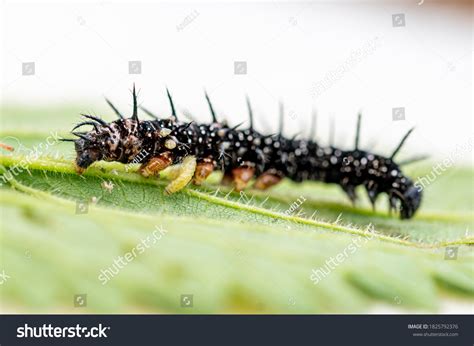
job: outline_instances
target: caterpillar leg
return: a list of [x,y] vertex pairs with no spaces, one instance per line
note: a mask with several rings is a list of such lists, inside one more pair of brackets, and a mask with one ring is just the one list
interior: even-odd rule
[[393,193],[389,193],[388,199],[389,201],[388,212],[391,217],[392,215],[392,211],[395,210],[396,212],[397,208],[397,199]]
[[349,198],[353,206],[355,206],[355,204],[358,198],[356,193],[355,190],[355,186],[353,185],[341,185],[342,188]]
[[173,171],[172,174],[177,176],[165,187],[165,193],[169,195],[180,190],[186,186],[191,180],[195,172],[196,168],[196,160],[195,156],[186,156],[183,161],[178,167],[177,171]]
[[139,173],[145,177],[154,176],[158,176],[159,172],[166,168],[172,164],[172,157],[171,152],[165,152],[155,157],[154,157],[147,162],[142,165],[139,170]]
[[260,175],[257,179],[254,185],[255,188],[261,190],[265,190],[279,183],[282,179],[282,177],[274,172],[267,171]]
[[196,185],[201,185],[213,171],[214,169],[214,165],[210,159],[205,159],[201,162],[197,163],[196,170],[194,175],[193,182]]
[[225,171],[221,180],[221,184],[225,186],[232,186],[233,178],[232,172],[230,171]]
[[253,177],[255,172],[255,168],[246,165],[236,168],[235,167],[232,171],[233,181],[236,191],[240,191],[244,189],[248,184],[248,183]]
[[371,180],[365,184],[366,191],[372,206],[373,211],[377,210],[375,206],[378,195],[379,195],[378,186],[373,180]]

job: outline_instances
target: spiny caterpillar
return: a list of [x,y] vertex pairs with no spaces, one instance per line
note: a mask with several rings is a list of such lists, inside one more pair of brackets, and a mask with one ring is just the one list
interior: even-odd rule
[[[172,114],[168,119],[159,118],[144,108],[139,108],[155,119],[151,120],[139,120],[137,98],[134,85],[133,90],[133,112],[131,118],[125,118],[110,101],[105,99],[120,119],[108,123],[96,116],[82,114],[86,121],[80,123],[73,128],[71,133],[79,138],[62,140],[75,142],[77,173],[81,174],[95,161],[117,161],[123,163],[140,163],[139,173],[146,177],[158,176],[160,171],[170,167],[172,180],[166,188],[164,193],[171,194],[182,189],[192,180],[195,185],[199,185],[215,170],[221,170],[223,174],[222,184],[232,185],[238,191],[243,190],[255,177],[254,187],[263,190],[275,185],[285,177],[297,182],[309,180],[339,184],[354,204],[357,198],[355,188],[362,184],[365,188],[373,207],[380,193],[388,194],[390,212],[398,207],[401,219],[410,219],[420,206],[422,194],[408,177],[404,176],[394,159],[413,129],[405,135],[390,157],[384,157],[359,149],[359,139],[361,116],[358,117],[355,145],[355,150],[346,151],[332,146],[324,147],[312,140],[314,133],[314,120],[310,139],[287,138],[283,134],[283,111],[280,109],[280,130],[278,134],[264,135],[254,129],[252,111],[248,97],[247,102],[251,125],[246,129],[239,129],[240,125],[229,127],[225,122],[219,122],[207,93],[205,95],[212,117],[212,124],[179,121],[171,95],[167,92]],[[86,125],[93,126],[90,132],[78,132],[73,130]]]

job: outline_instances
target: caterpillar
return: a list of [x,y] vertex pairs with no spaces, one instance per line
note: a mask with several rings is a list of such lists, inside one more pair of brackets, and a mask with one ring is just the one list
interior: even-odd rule
[[[254,179],[253,188],[264,190],[276,185],[284,178],[299,182],[308,180],[339,184],[354,205],[357,199],[356,186],[364,186],[374,210],[377,197],[383,193],[388,195],[390,212],[398,209],[401,219],[411,219],[421,204],[422,193],[409,177],[405,176],[394,159],[413,130],[407,132],[389,158],[359,149],[361,115],[358,116],[354,150],[342,150],[331,145],[323,147],[313,140],[315,120],[311,126],[311,135],[309,139],[286,138],[283,134],[283,108],[280,109],[280,128],[277,134],[265,135],[254,129],[252,107],[247,97],[247,104],[250,120],[248,128],[241,129],[242,124],[231,127],[225,122],[219,122],[209,97],[205,91],[205,96],[213,121],[208,124],[200,124],[194,121],[187,122],[179,120],[170,91],[166,90],[171,109],[171,117],[160,118],[142,106],[138,106],[135,84],[132,91],[133,109],[131,117],[126,117],[106,98],[107,102],[117,116],[117,120],[108,123],[99,117],[83,113],[84,121],[74,127],[71,133],[78,138],[62,140],[74,142],[76,154],[75,166],[78,174],[82,174],[92,163],[100,160],[127,163],[140,163],[139,173],[146,177],[159,176],[160,171],[170,167],[172,180],[165,189],[165,193],[169,194],[179,191],[191,182],[196,185],[201,185],[212,172],[218,170],[223,172],[222,184],[233,185],[235,190],[242,191]],[[139,108],[150,116],[153,120],[141,120],[137,117]],[[92,126],[90,131],[80,132],[76,129],[87,125]]]

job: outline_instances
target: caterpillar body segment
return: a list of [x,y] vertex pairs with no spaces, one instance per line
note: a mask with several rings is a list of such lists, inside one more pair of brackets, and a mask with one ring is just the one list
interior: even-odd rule
[[207,158],[198,163],[196,167],[195,174],[193,180],[193,184],[196,185],[201,185],[214,170],[214,164],[210,158]]
[[150,159],[145,163],[140,166],[139,172],[145,177],[158,176],[160,172],[171,165],[173,161],[172,157],[170,152],[165,152],[157,156]]

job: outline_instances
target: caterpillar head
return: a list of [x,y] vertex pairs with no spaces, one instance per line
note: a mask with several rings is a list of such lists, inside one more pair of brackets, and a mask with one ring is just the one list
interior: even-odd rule
[[76,162],[76,171],[79,173],[83,173],[93,162],[101,160],[104,155],[100,147],[97,146],[95,140],[87,138],[87,135],[83,136],[82,134],[80,139],[75,140]]
[[400,210],[400,219],[408,219],[412,218],[421,205],[422,196],[422,192],[412,181],[412,180],[404,175],[397,165],[392,162],[381,161],[385,164],[377,171],[377,176],[372,175],[370,179],[364,183],[369,199],[374,207],[377,197],[382,193],[387,193],[389,200],[389,210]]
[[396,204],[397,199],[400,204],[400,219],[408,219],[412,218],[420,206],[422,198],[422,191],[416,186],[413,183],[410,179],[405,177],[400,179],[399,179],[392,183],[393,188],[389,191],[390,205],[393,208]]
[[134,84],[132,91],[133,103],[133,111],[130,118],[125,118],[107,98],[106,101],[120,119],[113,122],[107,123],[98,117],[82,114],[87,120],[77,125],[73,130],[85,125],[90,125],[94,128],[88,132],[72,132],[79,139],[62,139],[66,141],[71,141],[75,142],[76,160],[76,171],[81,175],[93,162],[101,160],[108,161],[115,161],[123,163],[145,163],[154,156],[166,154],[176,163],[181,161],[184,157],[189,155],[189,145],[190,141],[188,128],[193,122],[186,124],[180,123],[177,119],[175,108],[170,94],[167,90],[172,112],[171,118],[165,119],[160,119],[141,106],[143,110],[155,119],[154,121],[139,121],[138,116],[138,108],[137,95]]
[[[139,131],[139,126],[138,122],[132,119],[121,119],[108,124],[99,118],[88,115],[82,115],[93,121],[86,121],[77,125],[73,130],[84,125],[92,125],[93,129],[88,132],[71,132],[79,138],[74,140],[76,155],[76,172],[83,173],[93,162],[102,160],[109,161],[117,161],[125,163],[132,162],[137,155],[142,151],[143,143]],[[127,136],[122,136],[125,132]]]

